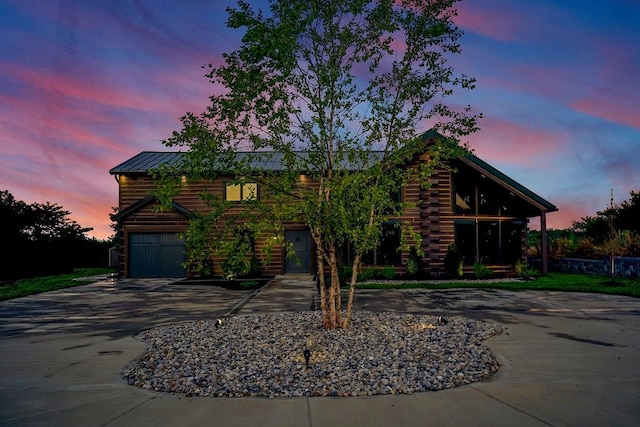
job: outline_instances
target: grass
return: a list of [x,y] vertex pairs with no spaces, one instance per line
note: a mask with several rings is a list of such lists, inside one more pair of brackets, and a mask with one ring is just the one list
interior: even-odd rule
[[0,301],[6,300],[39,293],[86,284],[91,281],[74,281],[73,279],[87,276],[112,273],[114,269],[104,268],[84,268],[77,269],[72,273],[60,275],[17,280],[16,282],[0,285]]
[[373,283],[359,284],[357,288],[366,289],[408,289],[412,288],[435,289],[473,288],[488,289],[499,289],[516,291],[521,290],[547,290],[569,292],[585,292],[632,296],[640,298],[640,280],[626,279],[617,279],[612,285],[608,277],[581,274],[559,273],[553,273],[531,280],[512,282],[488,282],[458,281],[431,283],[403,283],[399,280],[395,283]]

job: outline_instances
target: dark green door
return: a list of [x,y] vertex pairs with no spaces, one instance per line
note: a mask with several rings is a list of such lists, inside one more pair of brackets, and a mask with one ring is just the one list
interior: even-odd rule
[[184,240],[178,233],[131,233],[129,236],[129,276],[135,278],[168,277],[166,278],[179,277],[185,277],[186,273],[182,265],[185,262],[186,252]]
[[305,230],[296,231],[285,231],[285,240],[292,243],[292,249],[296,256],[292,258],[287,258],[285,262],[285,273],[311,273],[311,245],[309,232]]

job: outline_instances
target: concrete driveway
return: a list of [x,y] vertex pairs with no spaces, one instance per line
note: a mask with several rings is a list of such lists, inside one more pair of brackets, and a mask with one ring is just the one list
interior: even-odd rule
[[245,305],[249,291],[230,291],[215,287],[183,284],[160,280],[101,282],[0,303],[0,425],[196,425],[263,426],[492,425],[637,425],[640,414],[640,299],[586,294],[460,290],[444,291],[409,290],[399,291],[357,291],[356,306],[361,309],[466,316],[501,323],[508,331],[487,341],[502,366],[498,374],[488,381],[439,392],[363,398],[237,399],[188,398],[182,395],[147,392],[127,385],[120,377],[122,368],[144,350],[145,345],[133,337],[141,329],[159,324],[219,317],[235,309],[240,315],[261,312],[308,310],[316,294],[312,283],[306,279],[281,280],[255,294]]

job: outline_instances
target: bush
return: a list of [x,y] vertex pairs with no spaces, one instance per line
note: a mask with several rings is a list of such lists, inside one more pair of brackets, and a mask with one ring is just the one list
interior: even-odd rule
[[379,269],[377,268],[366,268],[361,272],[360,272],[358,277],[358,281],[366,281],[374,279],[378,277],[379,277]]
[[255,287],[259,284],[257,281],[253,280],[249,281],[244,281],[240,282],[239,286],[242,288],[251,288]]
[[407,277],[414,277],[418,276],[421,271],[421,260],[416,250],[413,246],[410,250],[409,256],[407,260],[406,269],[406,273]]
[[537,270],[529,265],[526,259],[521,259],[516,262],[515,267],[515,272],[517,276],[526,279],[530,279],[540,274]]
[[395,277],[396,273],[394,267],[390,266],[384,266],[381,272],[382,279],[391,280]]
[[451,244],[448,249],[444,259],[444,266],[446,274],[452,277],[458,277],[462,276],[462,270],[463,258],[458,252],[455,245]]
[[476,262],[473,266],[473,270],[475,275],[477,279],[485,279],[489,278],[493,276],[493,271],[488,267],[487,266],[480,262]]
[[340,265],[339,268],[339,277],[341,282],[344,283],[350,283],[351,278],[352,276],[353,270],[352,266],[348,265]]

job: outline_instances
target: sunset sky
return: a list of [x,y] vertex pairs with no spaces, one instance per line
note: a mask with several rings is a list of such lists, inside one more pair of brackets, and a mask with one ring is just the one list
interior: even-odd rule
[[[163,1],[135,0],[0,0],[0,190],[9,190],[19,201],[55,203],[72,212],[71,218],[84,227],[94,227],[91,237],[108,238],[111,234],[108,215],[117,203],[117,184],[108,170],[143,150],[169,151],[160,143],[179,127],[179,117],[188,111],[202,112],[212,91],[201,66],[209,63],[220,64],[222,53],[238,47],[242,32],[227,29],[225,7],[235,5],[234,1],[218,0]],[[476,155],[559,207],[547,220],[550,228],[568,228],[572,222],[606,207],[612,188],[617,202],[628,199],[630,190],[640,190],[640,3],[636,0],[468,0],[458,3],[458,25],[466,32],[461,41],[463,53],[451,62],[458,72],[477,77],[477,88],[455,102],[467,103],[486,116],[480,123],[481,131],[468,139]]]

